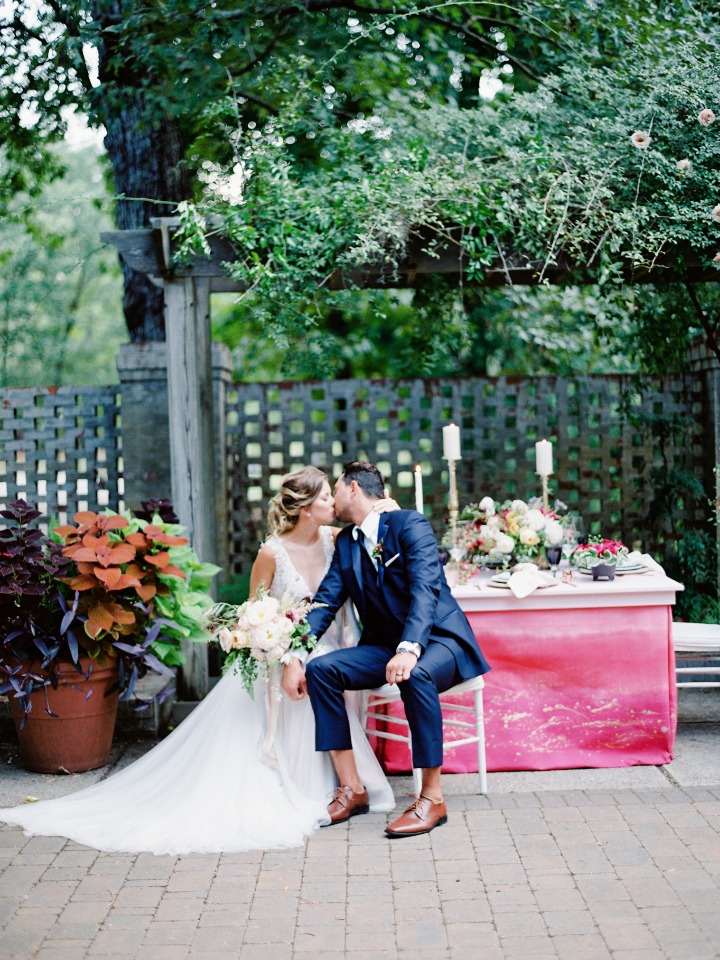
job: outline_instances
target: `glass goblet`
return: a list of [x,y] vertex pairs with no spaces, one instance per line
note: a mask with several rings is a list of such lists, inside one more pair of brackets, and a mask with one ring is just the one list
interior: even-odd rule
[[465,549],[461,547],[452,547],[449,551],[451,557],[453,561],[457,564],[461,562],[465,555]]
[[574,527],[564,529],[563,534],[562,553],[566,560],[570,561],[571,557],[578,545],[578,537],[577,532]]
[[545,556],[550,566],[550,570],[553,577],[556,577],[558,565],[560,561],[562,553],[562,549],[561,545],[547,545],[545,548]]

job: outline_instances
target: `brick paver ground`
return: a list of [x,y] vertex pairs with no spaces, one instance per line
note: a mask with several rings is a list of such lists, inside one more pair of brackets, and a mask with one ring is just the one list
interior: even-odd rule
[[59,838],[26,838],[18,828],[0,827],[0,955],[3,960],[285,960],[346,957],[352,960],[556,960],[709,960],[720,957],[720,786],[686,788],[671,785],[655,790],[575,790],[451,796],[449,824],[424,837],[391,841],[384,837],[385,816],[369,815],[317,832],[302,849],[278,852],[168,857],[100,853]]

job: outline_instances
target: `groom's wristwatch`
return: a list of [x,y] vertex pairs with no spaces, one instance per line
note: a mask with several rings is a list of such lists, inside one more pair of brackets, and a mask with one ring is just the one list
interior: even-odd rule
[[416,642],[406,641],[401,641],[398,645],[396,649],[397,654],[409,652],[415,655],[418,660],[422,653],[422,648],[420,644]]

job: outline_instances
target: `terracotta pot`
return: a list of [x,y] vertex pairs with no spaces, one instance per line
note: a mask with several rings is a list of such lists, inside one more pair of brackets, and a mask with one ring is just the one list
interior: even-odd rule
[[[101,767],[107,762],[111,747],[118,706],[118,690],[105,697],[106,691],[118,680],[118,667],[113,662],[103,669],[88,658],[80,657],[83,674],[79,674],[71,663],[61,663],[58,671],[62,679],[57,688],[48,687],[31,695],[32,709],[21,731],[20,726],[22,710],[16,700],[10,699],[10,705],[18,734],[22,763],[28,770],[43,773],[76,773]],[[51,710],[58,716],[52,718],[46,711],[46,693]],[[84,675],[92,664],[92,671],[88,681]],[[93,693],[87,696],[90,687]]]

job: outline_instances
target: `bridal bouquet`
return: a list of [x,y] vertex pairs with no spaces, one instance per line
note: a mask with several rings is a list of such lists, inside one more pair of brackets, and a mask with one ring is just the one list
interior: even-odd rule
[[317,638],[311,633],[307,620],[307,614],[316,606],[308,600],[292,601],[286,595],[279,599],[260,591],[256,599],[249,600],[239,606],[221,603],[214,606],[209,613],[209,626],[213,641],[218,642],[227,656],[223,669],[224,673],[232,669],[242,675],[244,688],[250,693],[261,670],[267,666],[287,662],[289,651],[311,651],[317,644]]

